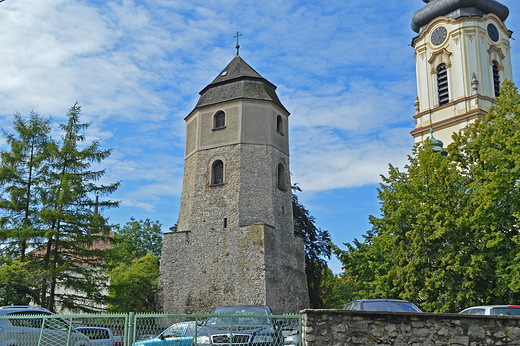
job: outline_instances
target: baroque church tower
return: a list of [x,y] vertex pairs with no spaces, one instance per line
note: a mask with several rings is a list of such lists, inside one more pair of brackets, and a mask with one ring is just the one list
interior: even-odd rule
[[512,80],[512,74],[510,50],[510,39],[512,34],[504,23],[509,14],[508,8],[495,0],[422,0],[428,4],[413,15],[412,29],[419,34],[412,41],[415,52],[418,95],[415,102],[415,129],[411,132],[417,144],[430,137],[430,129],[434,130],[435,136],[445,144],[452,143],[451,135],[463,128],[477,117],[486,114],[495,102],[498,95],[501,82],[507,79]]
[[183,314],[196,313],[207,313],[217,306],[232,305],[268,305],[276,314],[297,312],[309,306],[305,267],[304,241],[293,233],[292,195],[289,167],[288,112],[277,96],[274,85],[260,75],[239,56],[237,50],[237,55],[212,82],[201,91],[199,101],[186,119],[185,162],[182,194],[177,231],[165,234],[161,262],[159,284],[159,305],[161,311]]

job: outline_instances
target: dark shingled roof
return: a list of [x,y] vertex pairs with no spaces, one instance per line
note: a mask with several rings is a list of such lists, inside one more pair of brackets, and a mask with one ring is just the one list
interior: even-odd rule
[[283,109],[287,111],[280,101],[275,91],[276,87],[271,83],[260,75],[239,56],[237,55],[215,79],[199,93],[201,95],[195,109],[206,106],[237,99],[249,99],[269,101],[273,102]]
[[434,19],[441,16],[450,17],[456,19],[461,17],[482,16],[491,13],[496,15],[504,22],[509,14],[509,9],[504,5],[494,0],[422,0],[428,4],[423,8],[414,13],[412,21],[412,28],[415,32],[419,33],[422,29],[425,26]]

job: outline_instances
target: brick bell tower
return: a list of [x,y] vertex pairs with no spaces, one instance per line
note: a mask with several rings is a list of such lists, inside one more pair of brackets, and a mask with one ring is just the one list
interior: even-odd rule
[[270,306],[276,314],[297,312],[310,306],[305,271],[305,257],[303,240],[295,236],[293,228],[292,197],[289,167],[288,112],[277,97],[274,85],[262,77],[239,56],[237,46],[237,55],[212,82],[201,91],[198,103],[186,119],[185,162],[182,193],[177,231],[165,234],[161,262],[159,284],[159,305],[161,311],[183,314],[209,312],[217,306],[250,304]]

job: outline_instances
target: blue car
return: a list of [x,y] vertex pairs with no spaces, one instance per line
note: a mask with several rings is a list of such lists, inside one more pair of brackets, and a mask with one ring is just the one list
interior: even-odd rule
[[137,346],[168,346],[172,345],[179,346],[191,346],[192,344],[193,337],[196,331],[196,321],[190,321],[188,322],[182,322],[174,324],[157,336],[155,338],[136,342],[134,345]]

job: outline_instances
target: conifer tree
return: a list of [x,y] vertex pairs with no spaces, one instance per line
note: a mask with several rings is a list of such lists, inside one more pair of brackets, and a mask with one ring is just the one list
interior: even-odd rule
[[[106,220],[93,212],[95,201],[91,198],[97,191],[103,195],[110,194],[118,188],[119,183],[98,186],[96,182],[105,174],[105,170],[91,171],[92,164],[99,163],[110,155],[110,150],[101,150],[98,141],[82,147],[85,137],[81,132],[89,128],[90,124],[81,123],[79,118],[81,110],[80,105],[74,104],[68,111],[66,124],[59,126],[63,132],[62,142],[53,147],[51,169],[49,173],[49,186],[43,195],[42,202],[44,208],[40,214],[42,220],[46,225],[46,242],[42,251],[43,268],[46,273],[41,288],[41,305],[53,311],[59,302],[62,307],[78,310],[95,311],[95,304],[101,301],[102,278],[100,269],[103,264],[103,250],[96,246],[100,242],[107,242],[110,228]],[[117,206],[119,202],[105,201],[98,205],[106,208]],[[58,285],[73,293],[57,294]]]
[[1,153],[0,182],[4,192],[0,195],[0,209],[3,215],[0,221],[1,227],[0,236],[3,241],[8,242],[1,247],[7,261],[17,258],[23,261],[27,251],[28,247],[34,246],[36,240],[42,237],[41,230],[41,224],[38,214],[42,206],[40,200],[41,192],[45,187],[50,160],[50,154],[49,147],[52,142],[49,136],[51,128],[49,118],[45,118],[34,112],[30,112],[29,119],[25,120],[18,113],[14,115],[14,134],[3,132],[10,149]]

